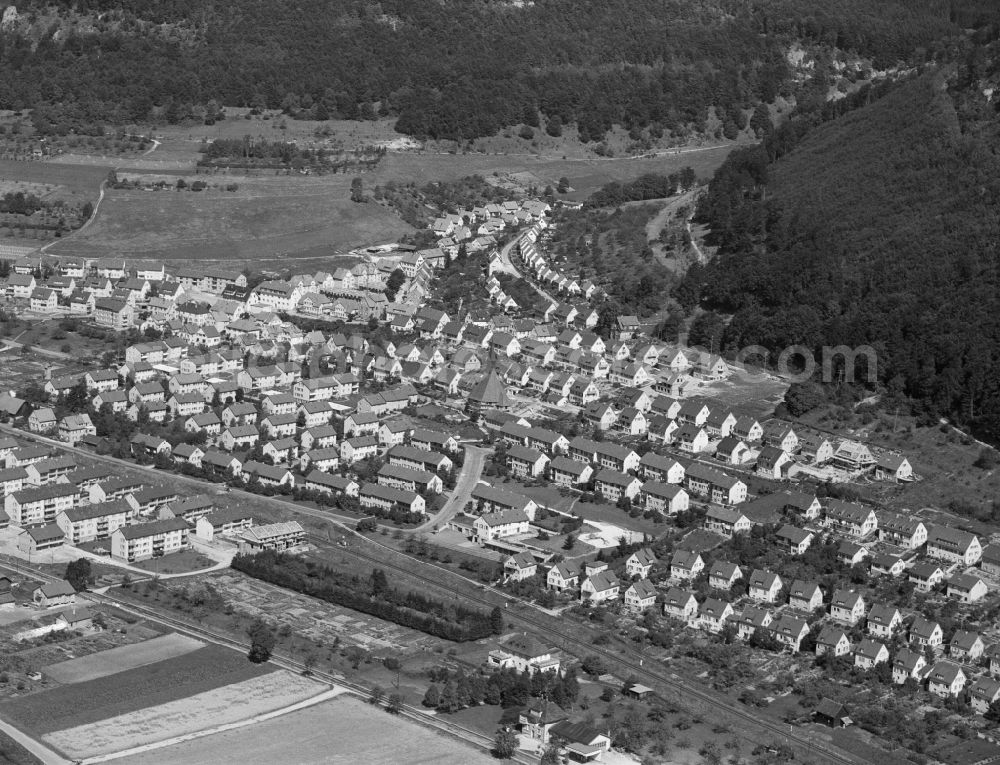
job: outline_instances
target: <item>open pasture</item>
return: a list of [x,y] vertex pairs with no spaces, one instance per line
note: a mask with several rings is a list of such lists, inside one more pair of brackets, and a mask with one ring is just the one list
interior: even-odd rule
[[48,734],[43,738],[46,742],[76,759],[105,755],[253,718],[311,698],[324,690],[324,686],[294,673],[280,670],[266,677],[258,677],[200,693],[185,698]]
[[359,762],[368,765],[485,765],[496,760],[452,739],[441,736],[404,719],[388,717],[384,711],[347,696],[341,697],[256,724],[252,730],[235,729],[132,755],[119,760],[124,765],[200,765],[204,763],[238,762],[242,765],[271,765],[276,762],[293,762],[299,765],[354,765]]
[[275,670],[272,666],[251,664],[243,654],[220,646],[210,645],[183,655],[92,680],[61,686],[0,703],[0,716],[37,735],[96,722],[107,718],[185,698],[189,696],[223,686],[268,674]]
[[138,643],[114,648],[87,656],[51,665],[44,670],[45,674],[57,682],[64,684],[85,682],[184,655],[204,646],[200,641],[180,634],[172,633]]

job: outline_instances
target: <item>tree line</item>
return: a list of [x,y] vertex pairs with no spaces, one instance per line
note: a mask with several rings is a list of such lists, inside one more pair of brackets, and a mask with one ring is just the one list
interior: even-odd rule
[[692,187],[696,180],[695,172],[688,166],[675,173],[666,174],[647,173],[633,181],[624,183],[616,181],[607,184],[590,196],[583,207],[594,208],[615,206],[627,202],[666,198]]
[[252,555],[236,555],[231,567],[252,577],[367,614],[441,638],[458,642],[478,640],[494,634],[494,621],[489,613],[466,607],[457,602],[444,602],[414,592],[391,588],[382,569],[373,569],[369,577],[348,576],[313,561],[272,551],[267,551]]

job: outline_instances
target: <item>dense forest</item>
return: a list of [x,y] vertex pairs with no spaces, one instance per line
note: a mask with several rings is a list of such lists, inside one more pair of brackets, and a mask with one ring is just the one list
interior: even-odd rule
[[697,212],[710,227],[720,255],[709,267],[693,269],[674,293],[681,302],[733,315],[729,324],[719,324],[722,346],[730,350],[758,343],[776,352],[789,344],[871,346],[878,352],[877,377],[887,396],[931,420],[944,414],[973,427],[983,438],[1000,441],[1000,157],[1000,118],[994,91],[1000,84],[1000,49],[996,25],[981,29],[950,66],[933,67],[885,93],[869,93],[855,103],[783,125],[758,147],[734,152],[717,173]]
[[[292,115],[362,119],[381,115],[398,117],[397,130],[416,136],[461,139],[491,135],[504,126],[525,123],[558,135],[563,125],[575,123],[582,141],[599,140],[614,123],[636,134],[682,133],[703,128],[712,106],[729,136],[745,126],[754,107],[803,88],[785,54],[799,43],[822,59],[814,70],[822,80],[841,51],[865,58],[867,68],[883,69],[933,58],[948,39],[992,9],[990,0],[675,0],[539,0],[522,6],[496,0],[343,0],[301,0],[294,7],[271,0],[27,0],[0,32],[0,108],[40,108],[36,129],[43,133],[95,133],[100,124],[216,118],[222,105],[282,108]],[[853,68],[844,76],[865,77],[864,68]]]

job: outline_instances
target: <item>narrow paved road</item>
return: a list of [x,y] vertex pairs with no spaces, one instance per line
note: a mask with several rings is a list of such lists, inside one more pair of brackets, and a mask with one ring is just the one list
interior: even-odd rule
[[514,260],[511,256],[511,250],[516,247],[520,239],[520,234],[501,249],[500,254],[503,265],[503,270],[522,279],[531,286],[542,297],[553,303],[560,303],[548,293],[542,289],[532,280],[523,275],[519,268],[515,265]]
[[448,523],[457,513],[462,511],[467,503],[471,498],[471,493],[479,480],[488,450],[482,447],[467,445],[465,449],[465,460],[451,495],[441,510],[423,524],[416,528],[415,531],[424,531],[436,526],[441,527]]
[[71,761],[63,757],[40,742],[24,733],[8,722],[0,719],[0,730],[5,733],[21,745],[45,765],[71,765]]

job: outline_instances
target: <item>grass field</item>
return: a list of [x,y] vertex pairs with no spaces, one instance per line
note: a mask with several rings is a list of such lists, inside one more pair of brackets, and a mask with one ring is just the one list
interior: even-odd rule
[[191,652],[203,646],[202,642],[186,636],[172,633],[143,642],[111,649],[95,654],[50,665],[43,672],[58,683],[67,684],[85,682],[183,655]]
[[251,664],[244,655],[213,644],[181,656],[96,679],[51,689],[0,703],[0,716],[35,734],[42,734],[90,723],[129,712],[173,701],[226,685],[270,673],[274,667]]
[[243,765],[271,765],[282,762],[304,765],[354,765],[359,762],[368,765],[487,765],[495,760],[455,741],[438,735],[404,719],[387,717],[386,713],[353,698],[342,696],[327,702],[256,724],[252,731],[232,730],[124,758],[120,762],[124,765],[201,765],[205,763],[239,762]]
[[45,741],[75,759],[104,755],[146,745],[167,739],[234,723],[278,710],[320,694],[326,688],[312,680],[282,669],[265,677],[258,677],[193,695],[189,697],[64,730],[54,732],[44,736]]

